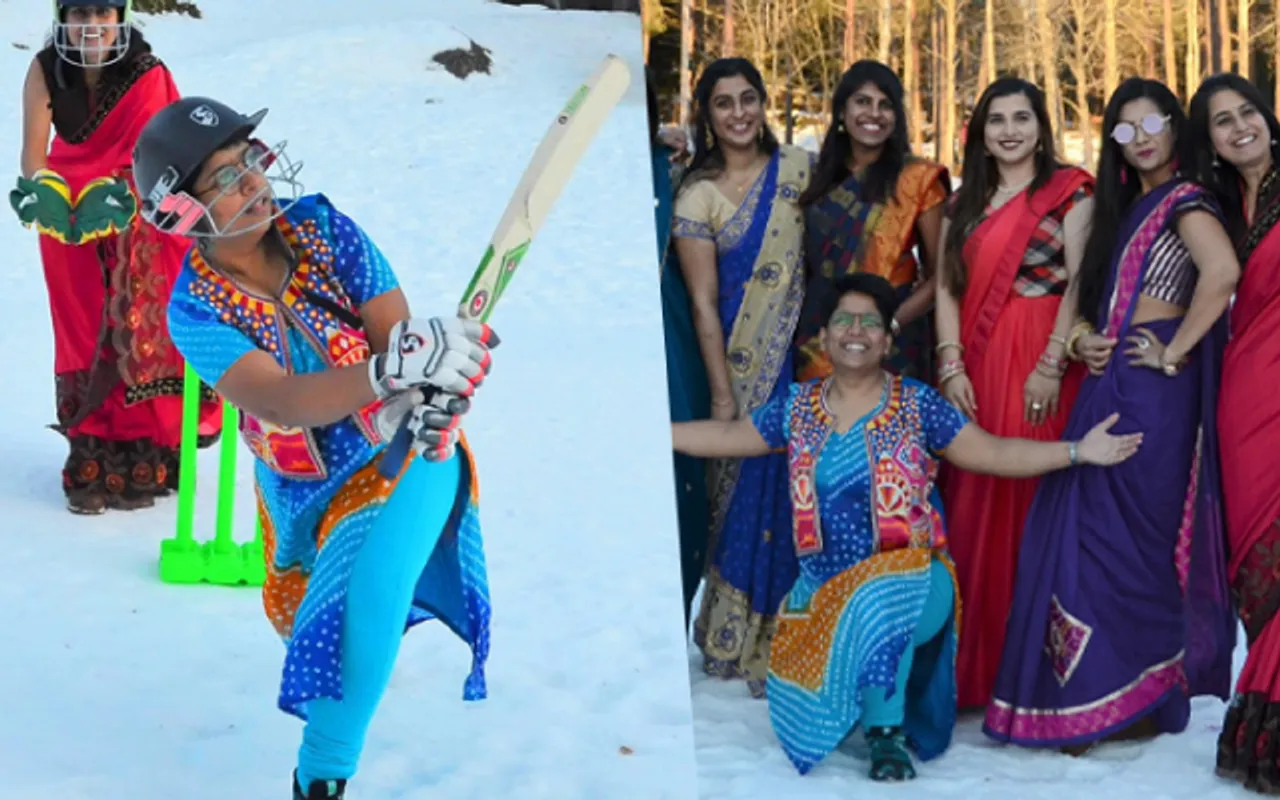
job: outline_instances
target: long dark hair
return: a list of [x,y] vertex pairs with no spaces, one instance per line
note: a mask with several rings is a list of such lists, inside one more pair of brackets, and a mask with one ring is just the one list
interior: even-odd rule
[[1142,191],[1138,171],[1125,160],[1122,147],[1111,138],[1122,108],[1134,100],[1149,99],[1169,118],[1167,128],[1172,138],[1176,172],[1181,173],[1193,160],[1187,128],[1187,118],[1178,100],[1168,87],[1156,80],[1134,77],[1123,82],[1111,96],[1104,113],[1101,131],[1101,150],[1095,181],[1095,194],[1090,232],[1084,249],[1079,276],[1078,314],[1097,328],[1101,326],[1101,305],[1119,228],[1127,211]]
[[[734,57],[718,59],[707,66],[700,76],[694,91],[695,120],[694,143],[694,154],[682,184],[697,179],[717,177],[723,170],[725,165],[718,138],[713,135],[710,116],[712,96],[716,85],[722,79],[742,76],[760,95],[762,109],[768,99],[763,80],[757,68],[747,59]],[[766,119],[761,120],[763,139],[758,143],[762,152],[771,155],[777,151],[779,144]],[[712,141],[708,147],[708,137]]]
[[1020,94],[1026,97],[1038,122],[1040,143],[1033,155],[1034,177],[1027,190],[1028,197],[1046,185],[1061,166],[1056,156],[1052,123],[1043,94],[1034,84],[1016,77],[1002,77],[991,83],[983,93],[967,125],[961,184],[954,197],[949,212],[949,227],[943,250],[947,271],[947,289],[956,298],[963,297],[967,283],[967,277],[962,258],[962,250],[973,226],[980,220],[998,185],[998,167],[994,157],[985,150],[985,132],[991,105],[996,99]]
[[1269,132],[1272,164],[1280,164],[1280,124],[1266,99],[1253,83],[1234,73],[1220,73],[1206,79],[1194,94],[1189,104],[1188,137],[1194,159],[1192,173],[1197,181],[1214,192],[1226,214],[1228,229],[1234,240],[1238,241],[1248,232],[1244,214],[1244,200],[1240,186],[1243,178],[1233,164],[1216,156],[1210,133],[1210,103],[1213,97],[1223,90],[1234,91],[1255,108],[1265,121]]
[[854,93],[869,83],[885,94],[893,108],[895,119],[894,127],[876,161],[867,168],[866,177],[861,182],[862,201],[868,203],[884,202],[895,191],[898,178],[909,154],[910,148],[903,87],[896,74],[883,63],[869,59],[855,62],[843,75],[833,94],[830,120],[810,183],[797,202],[804,208],[820,199],[850,175],[849,164],[852,153],[850,134],[841,123],[846,105]]

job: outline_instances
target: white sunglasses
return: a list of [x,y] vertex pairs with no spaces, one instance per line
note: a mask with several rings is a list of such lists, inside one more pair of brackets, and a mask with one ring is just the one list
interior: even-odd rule
[[[1156,136],[1165,130],[1170,119],[1170,115],[1148,114],[1140,120],[1141,129],[1149,136]],[[1117,144],[1124,146],[1134,141],[1137,135],[1137,128],[1134,124],[1127,122],[1121,122],[1114,127],[1111,133],[1111,137]]]

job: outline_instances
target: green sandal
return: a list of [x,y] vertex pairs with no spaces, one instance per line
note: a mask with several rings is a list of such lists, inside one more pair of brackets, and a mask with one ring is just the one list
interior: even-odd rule
[[870,778],[880,782],[912,780],[916,775],[911,756],[907,750],[905,736],[900,727],[875,727],[867,730],[866,737],[870,749],[871,761]]

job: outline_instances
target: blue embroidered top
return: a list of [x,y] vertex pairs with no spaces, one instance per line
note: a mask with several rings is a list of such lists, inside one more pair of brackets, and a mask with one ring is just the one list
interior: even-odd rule
[[[331,361],[353,358],[352,331],[331,314],[319,309],[305,294],[286,290],[280,300],[248,294],[209,267],[195,248],[189,251],[173,291],[168,318],[172,340],[202,380],[214,387],[234,363],[253,350],[265,350],[294,375],[331,369]],[[296,274],[303,278],[304,292],[329,297],[343,293],[355,308],[400,285],[386,258],[364,231],[320,193],[301,197],[282,217],[281,231],[302,259]],[[300,479],[281,475],[258,457],[255,465],[256,477],[269,511],[281,535],[275,561],[285,565],[301,559],[304,570],[312,566],[305,561],[315,555],[311,536],[285,536],[286,531],[312,532],[338,489],[386,446],[373,443],[353,417],[311,431],[325,474],[322,479]],[[339,288],[324,280],[326,270],[336,278]]]
[[[881,413],[889,399],[890,383],[886,381],[885,391],[878,406],[843,433],[832,431],[818,457],[815,473],[816,494],[825,542],[822,552],[800,557],[800,570],[804,577],[819,584],[875,554],[878,548],[873,526],[872,454],[868,444],[867,423]],[[934,389],[916,379],[902,378],[903,402],[919,409],[921,428],[926,441],[921,443],[936,454],[945,449],[968,422],[967,418]],[[750,418],[763,439],[773,448],[786,448],[791,437],[789,425],[793,403],[810,391],[811,383],[797,383],[792,386],[788,395],[777,398],[755,411]],[[934,507],[941,508],[940,494],[934,486],[929,494]]]

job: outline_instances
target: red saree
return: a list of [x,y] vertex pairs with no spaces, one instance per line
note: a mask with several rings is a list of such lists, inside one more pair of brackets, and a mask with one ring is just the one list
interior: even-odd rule
[[[71,451],[63,470],[63,488],[70,498],[101,497],[109,507],[135,507],[175,487],[181,428],[182,358],[169,339],[166,317],[169,296],[189,243],[183,239],[159,233],[135,216],[126,231],[77,246],[64,244],[47,235],[40,235],[40,249],[50,299],[55,348],[57,424],[52,426],[67,438]],[[53,139],[47,166],[65,179],[74,198],[89,181],[106,176],[125,177],[136,195],[130,174],[132,149],[144,124],[155,112],[180,96],[168,70],[150,54],[138,57],[126,74],[106,87],[85,124],[71,135],[61,130]],[[200,430],[207,444],[221,430],[220,409],[212,392],[206,392]]]
[[1248,638],[1248,654],[1236,684],[1236,695],[1229,707],[1218,744],[1217,769],[1220,775],[1235,778],[1251,788],[1267,792],[1280,792],[1280,633],[1275,614],[1280,605],[1280,471],[1276,467],[1276,452],[1280,447],[1280,397],[1272,382],[1280,363],[1280,218],[1280,173],[1273,170],[1260,187],[1257,217],[1238,253],[1244,268],[1230,316],[1231,337],[1225,351],[1219,396],[1218,425],[1229,553],[1228,570],[1235,601]]
[[[1024,384],[1048,344],[1062,296],[1024,297],[1013,290],[1028,249],[1045,246],[1039,237],[1041,222],[1083,188],[1091,188],[1092,176],[1076,167],[1059,169],[1047,185],[1029,197],[1021,193],[982,220],[966,243],[961,256],[968,272],[967,289],[961,303],[961,334],[966,370],[974,388],[979,426],[998,436],[1048,440],[1060,438],[1085,372],[1074,363],[1062,379],[1059,412],[1037,427],[1024,421]],[[962,710],[988,704],[1000,662],[1023,525],[1037,486],[1036,479],[1002,479],[944,467],[943,492],[950,550],[956,567],[964,610],[957,657],[958,704]]]

